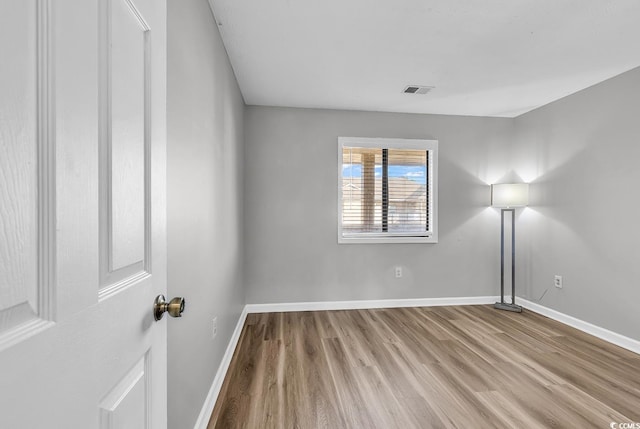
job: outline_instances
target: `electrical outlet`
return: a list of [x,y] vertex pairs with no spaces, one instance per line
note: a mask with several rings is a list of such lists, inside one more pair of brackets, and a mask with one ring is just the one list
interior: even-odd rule
[[554,278],[554,284],[556,288],[563,288],[563,280],[562,276],[558,275],[555,275]]
[[212,320],[212,339],[214,339],[217,335],[217,317],[214,317]]
[[395,269],[395,278],[401,278],[402,276],[402,267],[400,266],[396,266]]

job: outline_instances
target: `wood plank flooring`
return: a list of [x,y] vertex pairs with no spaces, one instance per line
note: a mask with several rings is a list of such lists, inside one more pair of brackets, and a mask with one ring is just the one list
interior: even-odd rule
[[640,356],[527,310],[521,314],[495,310],[490,306],[463,306],[256,314],[249,314],[209,424],[208,429],[251,428],[403,428],[609,428],[611,422],[640,422]]

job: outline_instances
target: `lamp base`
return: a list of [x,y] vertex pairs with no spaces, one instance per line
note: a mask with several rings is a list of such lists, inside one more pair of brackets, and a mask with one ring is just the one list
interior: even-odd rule
[[494,304],[494,308],[498,309],[503,310],[521,313],[522,311],[522,307],[518,305],[514,304],[507,303],[501,302],[497,302]]

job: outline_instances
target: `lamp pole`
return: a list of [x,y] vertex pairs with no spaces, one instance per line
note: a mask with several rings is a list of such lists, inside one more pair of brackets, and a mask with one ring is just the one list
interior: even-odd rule
[[[501,209],[501,301],[495,303],[494,307],[498,309],[516,312],[522,312],[522,307],[515,304],[515,209],[511,208]],[[504,284],[505,270],[504,263],[505,253],[504,249],[505,245],[504,229],[505,225],[505,212],[511,212],[511,284],[512,288],[511,299],[511,304],[505,302]]]
[[[501,294],[500,301],[494,304],[494,308],[515,312],[522,312],[522,307],[515,304],[515,207],[526,206],[528,203],[528,184],[494,184],[492,187],[492,206],[501,208]],[[504,289],[505,273],[505,265],[504,261],[505,255],[505,213],[510,212],[511,218],[511,303],[505,302],[505,293]]]

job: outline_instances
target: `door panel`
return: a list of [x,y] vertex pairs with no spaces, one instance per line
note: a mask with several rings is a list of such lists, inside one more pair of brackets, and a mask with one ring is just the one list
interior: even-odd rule
[[48,242],[49,225],[45,223],[48,216],[47,202],[49,191],[46,184],[49,170],[48,148],[49,143],[46,131],[46,118],[42,118],[38,109],[39,101],[46,99],[46,88],[40,84],[40,78],[46,75],[46,47],[40,46],[38,38],[46,29],[46,24],[41,21],[44,16],[35,0],[11,3],[0,3],[0,51],[5,59],[11,58],[15,61],[3,60],[2,75],[0,82],[0,179],[2,184],[0,188],[0,351],[40,331],[47,325],[46,321],[50,316],[51,285],[48,281]]
[[149,409],[148,367],[148,355],[146,355],[129,371],[126,374],[101,402],[100,407],[100,429],[113,429],[126,427],[134,429],[148,429],[150,420]]
[[0,47],[4,62],[0,72],[0,300],[0,413],[3,427],[32,428],[166,427],[166,318],[155,324],[151,308],[156,295],[166,292],[165,158],[166,12],[163,0],[9,0],[0,2]]
[[149,54],[150,29],[134,0],[104,0],[101,27],[101,91],[100,95],[101,119],[101,238],[101,287],[109,289],[101,292],[101,297],[145,276],[148,271],[149,227],[149,145],[150,133],[149,88],[151,88]]
[[145,184],[146,122],[146,85],[149,81],[148,65],[146,65],[147,37],[148,29],[135,5],[128,0],[107,0],[107,44],[106,48],[108,60],[107,75],[108,107],[106,142],[109,148],[108,170],[109,186],[109,203],[110,271],[140,263],[144,260],[145,236]]

